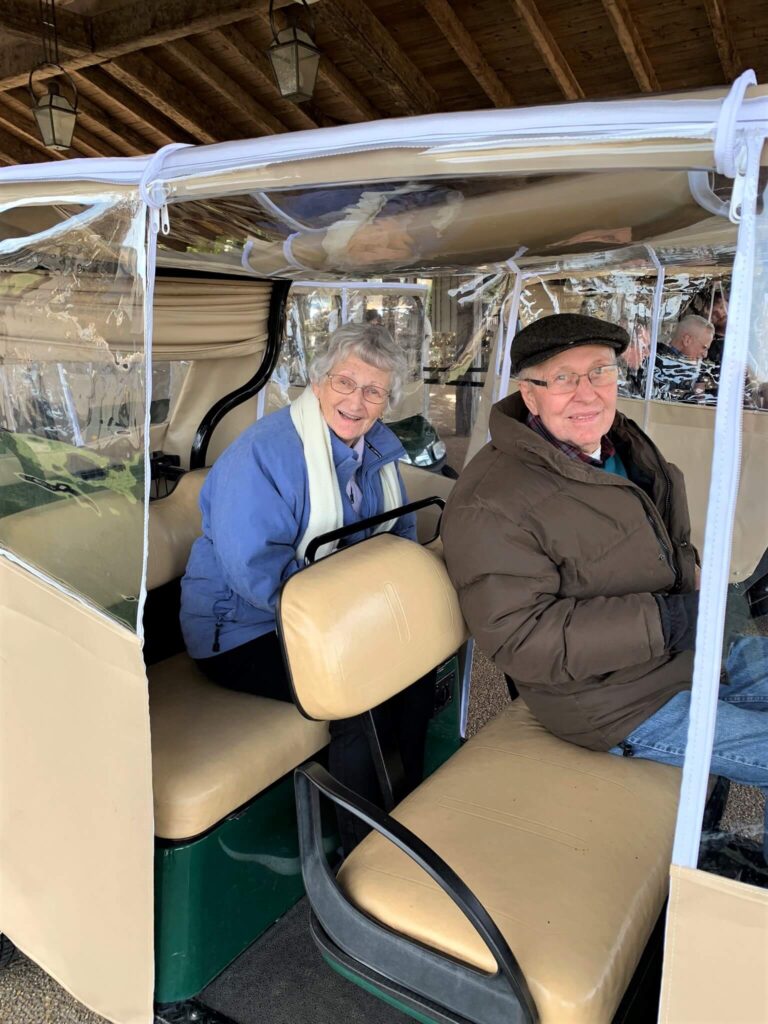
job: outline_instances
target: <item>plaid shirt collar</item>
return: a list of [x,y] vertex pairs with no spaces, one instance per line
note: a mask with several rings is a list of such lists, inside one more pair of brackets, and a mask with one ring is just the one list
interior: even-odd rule
[[547,429],[539,417],[529,413],[526,421],[528,426],[569,458],[581,461],[589,465],[602,469],[606,461],[615,454],[615,447],[606,434],[601,439],[601,451],[599,460],[593,458],[576,447],[554,437]]

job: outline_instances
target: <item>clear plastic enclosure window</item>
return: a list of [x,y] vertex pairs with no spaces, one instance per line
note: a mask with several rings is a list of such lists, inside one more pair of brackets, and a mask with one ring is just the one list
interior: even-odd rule
[[86,206],[24,207],[0,213],[0,546],[84,598],[135,630],[143,558],[145,369],[143,326],[144,296],[144,211],[136,199],[107,196]]

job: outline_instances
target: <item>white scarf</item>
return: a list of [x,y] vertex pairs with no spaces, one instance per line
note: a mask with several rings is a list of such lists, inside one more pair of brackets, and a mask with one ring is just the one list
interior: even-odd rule
[[[308,524],[296,550],[297,560],[303,564],[306,548],[314,537],[344,526],[342,498],[334,461],[330,430],[323,416],[318,400],[310,384],[290,406],[291,419],[303,445],[308,477],[310,512]],[[388,511],[402,505],[403,498],[395,463],[389,462],[380,469],[384,511]],[[318,557],[324,557],[336,550],[338,543],[332,542],[322,546],[318,552]],[[374,533],[383,532],[391,525],[391,521],[376,526]]]

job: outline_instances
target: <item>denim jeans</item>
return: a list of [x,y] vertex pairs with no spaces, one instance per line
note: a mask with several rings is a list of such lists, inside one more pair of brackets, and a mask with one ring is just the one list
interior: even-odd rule
[[[731,647],[726,662],[728,682],[720,687],[711,766],[711,772],[742,784],[760,787],[768,796],[768,661],[768,637],[748,636],[739,639]],[[682,767],[686,745],[690,704],[690,691],[679,693],[627,736],[622,745],[613,747],[610,752],[620,756],[625,754]],[[764,835],[764,852],[768,860],[768,807]]]

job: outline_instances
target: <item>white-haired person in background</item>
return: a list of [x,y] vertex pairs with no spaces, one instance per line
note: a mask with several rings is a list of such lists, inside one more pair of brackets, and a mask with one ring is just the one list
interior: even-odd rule
[[[383,325],[348,323],[334,332],[327,351],[310,366],[310,386],[289,406],[263,418],[242,433],[215,462],[201,491],[202,533],[193,546],[182,585],[181,623],[187,650],[207,677],[223,687],[284,701],[293,700],[276,632],[276,604],[282,583],[303,568],[306,548],[313,537],[405,504],[407,499],[396,461],[405,453],[397,437],[380,419],[399,400],[406,373],[406,360]],[[376,711],[381,727],[390,729],[400,746],[408,784],[413,788],[421,779],[426,731],[433,704],[434,680],[433,672]],[[360,718],[331,723],[330,768],[339,780],[380,805],[380,788]],[[340,819],[343,849],[348,853],[367,831],[358,820],[344,814]],[[416,541],[415,515],[409,513],[378,527]],[[352,544],[375,532],[366,527],[345,539],[342,544]]]

